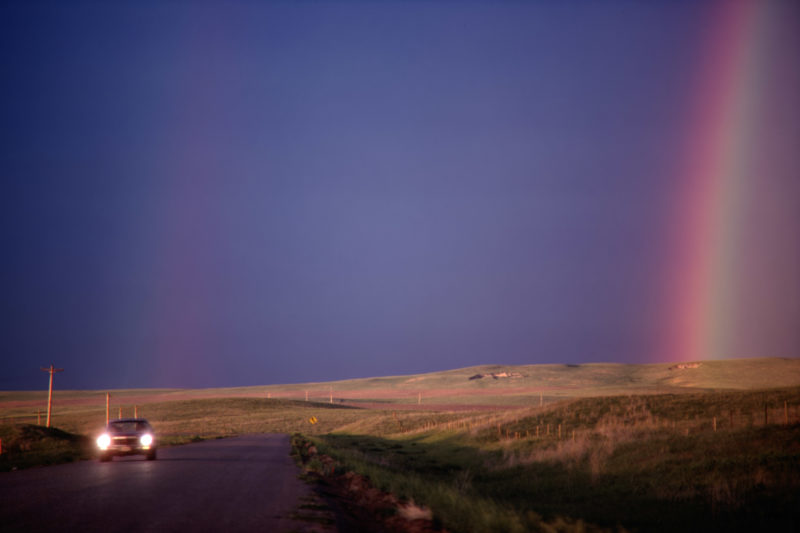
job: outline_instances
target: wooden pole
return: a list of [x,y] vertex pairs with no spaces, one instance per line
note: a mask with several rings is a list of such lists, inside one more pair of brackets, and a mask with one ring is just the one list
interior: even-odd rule
[[305,394],[305,400],[307,403],[308,399],[308,392],[306,389]]
[[543,405],[543,393],[544,392],[540,391],[540,407],[544,406]]
[[50,428],[51,420],[52,401],[53,379],[54,374],[53,369],[53,365],[51,365],[49,380],[48,406],[48,409],[46,426]]
[[418,395],[418,404],[421,404],[421,392],[419,392]]
[[110,411],[110,393],[106,393],[106,425],[108,425],[110,417],[109,415]]
[[120,404],[118,414],[118,419],[122,419],[122,407]]
[[49,368],[41,368],[41,370],[50,373],[49,383],[48,406],[48,410],[46,426],[50,428],[51,418],[52,403],[53,381],[53,377],[55,373],[64,371],[63,368],[56,369],[52,363]]
[[717,430],[717,419],[715,415],[713,418],[713,431],[716,432]]
[[332,387],[330,387],[330,404],[333,404],[332,389]]

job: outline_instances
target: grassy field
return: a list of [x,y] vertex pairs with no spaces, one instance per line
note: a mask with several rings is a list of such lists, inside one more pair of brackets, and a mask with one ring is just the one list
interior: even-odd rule
[[652,531],[699,530],[707,531],[794,530],[800,518],[796,506],[800,492],[800,414],[795,406],[800,405],[800,388],[711,394],[631,396],[585,398],[544,407],[510,411],[501,414],[451,417],[419,430],[397,434],[337,433],[312,438],[320,452],[334,457],[347,468],[369,476],[379,487],[431,507],[443,525],[454,532],[511,531],[613,529]]
[[[677,368],[675,364],[628,365],[606,363],[575,365],[525,365],[519,366],[487,365],[425,374],[357,379],[333,382],[209,389],[142,389],[99,391],[54,391],[54,423],[61,424],[60,417],[79,413],[86,418],[94,417],[102,423],[105,419],[105,393],[111,392],[112,417],[123,407],[123,416],[131,416],[135,405],[141,406],[195,399],[260,398],[297,400],[327,403],[332,399],[337,404],[395,409],[426,409],[437,410],[526,406],[554,403],[566,399],[627,394],[673,394],[730,390],[749,390],[800,385],[800,359],[759,358],[701,362],[696,368]],[[36,422],[38,410],[45,415],[48,393],[44,388],[40,391],[0,391],[0,421]],[[469,379],[482,374],[481,379]]]
[[[336,459],[342,466],[368,476],[375,485],[431,508],[438,522],[452,532],[510,531],[580,531],[600,529],[647,531],[797,530],[800,520],[794,508],[800,497],[800,360],[760,359],[708,362],[680,369],[667,365],[548,365],[519,367],[485,366],[430,374],[307,384],[228,389],[111,391],[111,416],[132,416],[134,409],[153,423],[163,444],[177,444],[194,440],[261,432],[302,433],[313,440],[319,451]],[[35,411],[46,406],[46,392],[0,392],[0,435],[5,453],[0,456],[0,470],[81,459],[91,456],[91,442],[105,421],[105,391],[55,391],[52,429],[37,427]]]

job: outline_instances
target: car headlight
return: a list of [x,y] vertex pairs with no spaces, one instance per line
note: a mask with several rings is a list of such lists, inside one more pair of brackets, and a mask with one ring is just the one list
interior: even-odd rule
[[111,439],[109,435],[107,434],[103,434],[98,437],[96,442],[97,442],[98,447],[103,450],[107,449],[110,445],[111,443]]
[[149,446],[153,443],[153,439],[152,435],[148,434],[145,434],[140,437],[140,443],[144,446]]

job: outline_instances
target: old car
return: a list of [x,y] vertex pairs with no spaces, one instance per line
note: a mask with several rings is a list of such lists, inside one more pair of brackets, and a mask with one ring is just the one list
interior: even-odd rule
[[109,461],[115,456],[136,455],[145,455],[147,460],[155,460],[157,451],[155,432],[147,420],[140,418],[129,418],[110,421],[103,432],[96,440],[99,451],[99,459],[104,462]]

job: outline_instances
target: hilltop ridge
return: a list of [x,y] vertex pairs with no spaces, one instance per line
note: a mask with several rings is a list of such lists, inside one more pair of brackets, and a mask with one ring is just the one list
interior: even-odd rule
[[[699,392],[753,390],[800,386],[800,358],[751,358],[692,362],[641,364],[607,363],[508,365],[490,364],[427,373],[293,384],[275,384],[241,387],[195,389],[132,389],[111,391],[116,401],[125,404],[139,404],[168,401],[210,398],[261,397],[378,407],[407,408],[528,405],[573,398],[643,394],[675,394]],[[46,398],[47,391],[0,392],[0,408],[16,414],[30,411],[31,406],[38,405]],[[62,391],[58,395],[60,405],[103,404],[106,391]]]
[[542,394],[551,398],[598,396],[626,394],[672,393],[733,390],[750,390],[796,386],[800,384],[800,358],[750,358],[678,363],[633,364],[613,363],[505,365],[491,364],[420,374],[374,377],[335,381],[258,387],[271,393],[292,395],[307,390],[315,397],[332,392],[335,397],[371,398],[413,398],[421,394],[429,397],[484,396],[495,395],[506,396]]

